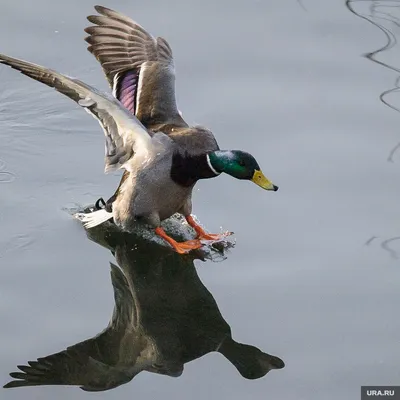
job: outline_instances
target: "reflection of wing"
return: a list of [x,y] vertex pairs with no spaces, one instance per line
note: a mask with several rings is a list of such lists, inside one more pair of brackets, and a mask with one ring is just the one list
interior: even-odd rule
[[87,391],[97,391],[106,390],[118,386],[131,380],[134,376],[128,374],[124,370],[116,368],[98,361],[89,354],[96,351],[96,346],[95,339],[91,339],[78,345],[73,346],[64,351],[33,361],[28,362],[29,366],[17,366],[22,372],[14,372],[10,374],[11,377],[17,379],[10,382],[3,387],[8,388],[27,386],[46,385],[76,385]]
[[34,79],[54,88],[61,93],[65,95],[73,100],[91,114],[98,120],[104,131],[106,139],[106,172],[122,167],[129,170],[129,161],[135,153],[140,154],[147,155],[152,147],[151,137],[141,123],[133,116],[117,101],[110,96],[102,94],[92,87],[78,80],[70,78],[57,72],[35,64],[0,54],[0,62],[13,68]]
[[61,352],[46,357],[40,358],[36,361],[29,361],[27,365],[17,367],[23,372],[14,372],[9,375],[16,379],[3,386],[7,388],[25,386],[48,385],[77,385],[87,391],[101,391],[116,387],[129,381],[152,362],[140,357],[143,349],[142,342],[137,337],[133,328],[136,314],[134,300],[125,277],[119,268],[111,263],[111,276],[114,289],[115,305],[113,316],[108,328],[95,337],[72,346]]
[[117,12],[101,6],[95,6],[96,11],[101,15],[88,16],[88,20],[96,25],[84,29],[90,35],[85,39],[89,44],[88,50],[95,56],[100,63],[113,90],[114,94],[126,108],[138,117],[146,126],[156,123],[164,123],[182,126],[187,126],[181,117],[176,105],[175,90],[175,73],[171,48],[165,39],[159,37],[155,38],[147,32],[138,24],[131,19]]

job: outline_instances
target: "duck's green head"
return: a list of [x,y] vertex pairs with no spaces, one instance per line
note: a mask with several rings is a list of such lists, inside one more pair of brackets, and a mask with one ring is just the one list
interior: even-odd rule
[[217,151],[209,153],[208,156],[209,166],[217,173],[226,173],[238,179],[250,180],[259,186],[266,190],[278,191],[278,187],[265,177],[255,159],[251,154],[238,150],[227,150],[225,151]]

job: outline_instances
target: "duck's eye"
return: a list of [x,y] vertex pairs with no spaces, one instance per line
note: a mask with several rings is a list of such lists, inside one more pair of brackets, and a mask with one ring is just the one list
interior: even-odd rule
[[240,160],[239,163],[240,166],[243,167],[245,166],[245,162],[242,160]]

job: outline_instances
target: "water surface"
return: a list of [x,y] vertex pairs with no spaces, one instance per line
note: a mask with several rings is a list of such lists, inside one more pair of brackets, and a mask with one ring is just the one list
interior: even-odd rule
[[[223,263],[195,261],[198,277],[214,298],[236,341],[253,345],[284,360],[287,366],[258,380],[246,380],[219,353],[211,353],[185,365],[184,373],[177,379],[146,373],[139,374],[133,381],[114,390],[96,395],[100,398],[203,398],[358,399],[361,384],[395,384],[399,382],[400,328],[397,309],[400,284],[400,249],[399,206],[399,153],[390,153],[400,141],[399,114],[383,103],[378,96],[395,86],[398,72],[361,56],[384,46],[388,38],[377,27],[349,11],[344,2],[283,0],[278,2],[246,1],[180,1],[136,3],[113,1],[103,4],[132,16],[154,34],[166,37],[173,48],[177,72],[178,104],[188,122],[204,124],[213,130],[222,148],[244,149],[254,154],[265,172],[281,187],[278,193],[262,192],[258,187],[223,176],[198,184],[194,197],[194,212],[210,230],[228,229],[236,232],[237,244]],[[3,66],[0,70],[0,206],[0,289],[1,349],[0,376],[5,384],[16,365],[56,352],[95,335],[107,326],[114,304],[108,261],[114,261],[109,251],[88,240],[81,226],[62,209],[112,195],[119,176],[103,176],[103,135],[96,122],[65,97]],[[2,3],[0,31],[1,52],[42,64],[79,78],[102,89],[108,88],[99,66],[85,48],[83,29],[87,24],[85,16],[92,13],[95,2],[72,0],[66,4],[38,0],[33,9],[28,1],[16,0]],[[2,390],[0,398],[7,400],[31,398],[50,399],[83,398],[89,394],[68,386]],[[397,37],[397,2],[351,2],[354,9],[361,15],[383,12],[393,17],[378,21]],[[376,59],[396,68],[400,62],[396,46],[377,55]],[[385,98],[395,105],[396,91]]]

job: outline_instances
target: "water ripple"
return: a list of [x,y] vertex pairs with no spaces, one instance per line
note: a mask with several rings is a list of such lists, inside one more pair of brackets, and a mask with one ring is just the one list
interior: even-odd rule
[[[393,259],[396,260],[400,259],[400,250],[396,250],[393,246],[394,245],[398,242],[400,241],[400,236],[395,236],[387,239],[381,240],[379,244],[376,244],[382,249]],[[372,245],[376,243],[377,239],[381,239],[377,236],[373,236],[367,240],[363,245],[368,246]]]
[[0,172],[0,183],[7,183],[11,182],[15,179],[15,175],[11,173],[7,172]]
[[0,183],[7,183],[11,182],[15,180],[15,176],[13,173],[6,171],[4,171],[2,170],[6,167],[6,163],[2,160],[0,158]]
[[0,259],[4,257],[7,254],[11,252],[20,251],[28,247],[33,243],[33,239],[31,235],[25,234],[18,234],[13,237],[7,242],[2,244],[2,246],[0,243]]
[[297,0],[297,2],[301,8],[305,11],[308,11],[304,4],[303,4],[302,0]]
[[[393,15],[393,10],[390,12],[384,12],[383,8],[391,8],[400,10],[400,0],[346,0],[346,6],[350,12],[362,19],[370,23],[376,27],[385,35],[386,41],[384,45],[373,51],[363,54],[364,57],[378,64],[394,71],[400,73],[400,69],[377,58],[378,55],[391,49],[397,45],[397,38],[395,34],[392,30],[384,26],[383,21],[389,22],[390,24],[394,24],[395,26],[400,27],[400,20]],[[364,6],[369,5],[368,10],[365,12],[355,10],[358,5]],[[380,95],[384,97],[385,91]],[[393,89],[389,89],[390,93]],[[393,88],[398,90],[398,87]],[[378,20],[382,21],[381,22],[376,21]]]
[[7,171],[3,171],[6,166],[6,164],[1,158],[0,160],[0,183],[7,183],[12,181],[15,179],[15,175],[12,173]]
[[[400,67],[384,62],[381,58],[383,54],[398,46],[398,40],[393,28],[400,28],[400,18],[395,15],[395,12],[400,13],[400,0],[346,0],[345,4],[348,10],[360,18],[368,22],[376,27],[384,34],[386,41],[384,45],[373,51],[363,54],[364,57],[377,64],[400,74]],[[390,95],[394,94],[400,90],[400,75],[395,80],[393,87],[383,91],[379,96],[380,101],[386,106],[400,113],[400,108],[394,105],[390,99]],[[394,162],[394,155],[400,148],[400,142],[391,149],[387,159],[388,162]]]
[[395,259],[399,259],[400,255],[399,251],[397,251],[390,247],[389,245],[393,242],[400,240],[400,237],[394,237],[383,241],[381,244],[381,247],[390,254],[391,258]]

